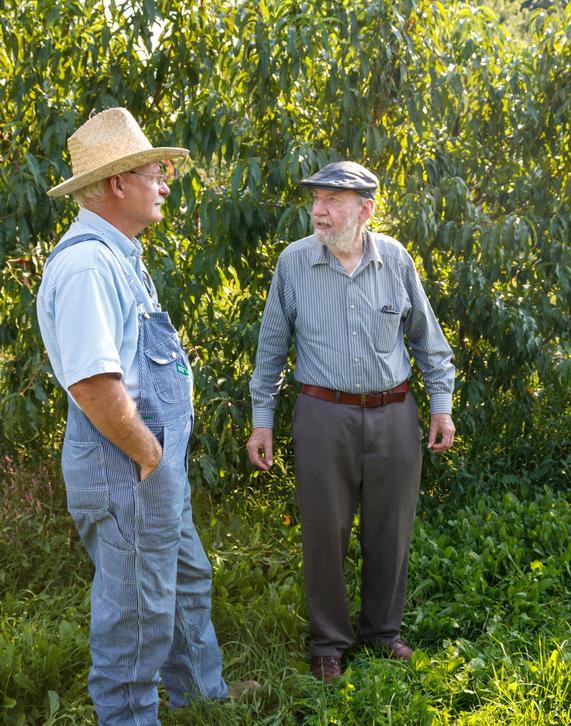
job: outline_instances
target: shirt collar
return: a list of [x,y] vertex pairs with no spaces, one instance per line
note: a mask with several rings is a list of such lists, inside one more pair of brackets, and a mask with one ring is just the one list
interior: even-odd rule
[[317,239],[317,237],[313,236],[315,243],[313,247],[310,251],[310,264],[313,266],[319,264],[329,264],[329,252],[328,248]]
[[94,212],[81,207],[77,217],[78,222],[95,229],[105,240],[111,246],[127,257],[136,256],[140,256],[142,252],[142,247],[139,241],[135,238],[130,239],[109,222]]
[[[382,266],[382,259],[377,246],[374,242],[368,229],[364,229],[364,251],[360,267],[364,267],[373,261]],[[326,245],[320,243],[316,236],[314,237],[316,245],[311,249],[310,256],[310,265],[325,264],[330,264],[334,257]]]
[[372,261],[378,263],[381,267],[383,263],[382,257],[378,249],[369,230],[365,228],[364,235],[364,253],[362,261],[363,267]]

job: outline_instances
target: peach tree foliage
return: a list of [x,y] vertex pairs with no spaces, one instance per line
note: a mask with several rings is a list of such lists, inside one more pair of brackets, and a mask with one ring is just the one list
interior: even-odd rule
[[[197,422],[190,478],[216,489],[234,485],[249,473],[242,448],[249,424],[248,383],[264,299],[276,258],[286,243],[309,232],[307,202],[296,182],[330,160],[352,157],[378,173],[382,185],[374,227],[400,238],[416,259],[437,314],[454,346],[458,368],[457,418],[465,435],[487,429],[499,440],[532,435],[545,415],[562,407],[569,388],[569,313],[571,5],[534,13],[525,43],[513,44],[489,9],[461,4],[411,0],[372,3],[367,0],[256,0],[246,3],[224,0],[92,3],[8,0],[0,21],[0,155],[0,260],[0,411],[2,450],[47,451],[59,444],[65,407],[43,351],[34,314],[34,300],[44,258],[75,215],[71,201],[48,201],[45,190],[69,174],[65,139],[92,111],[115,105],[127,105],[155,143],[188,146],[192,159],[169,197],[166,223],[144,234],[148,260],[162,300],[195,360]],[[287,461],[290,411],[295,395],[289,362],[277,435]]]

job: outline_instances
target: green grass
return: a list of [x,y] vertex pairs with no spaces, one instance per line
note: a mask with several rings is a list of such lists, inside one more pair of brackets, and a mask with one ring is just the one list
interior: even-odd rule
[[[195,497],[195,520],[214,566],[213,616],[222,648],[226,680],[256,678],[263,687],[244,703],[196,702],[179,713],[160,706],[163,725],[200,724],[219,726],[273,724],[413,726],[434,725],[483,726],[568,725],[571,721],[571,648],[569,642],[570,508],[565,496],[546,487],[507,487],[500,483],[495,490],[464,492],[462,501],[421,499],[410,561],[409,595],[403,635],[418,649],[410,665],[391,661],[357,644],[346,657],[344,678],[329,688],[309,677],[306,656],[307,623],[302,591],[300,536],[290,486],[227,493],[223,502],[212,502],[205,493]],[[60,483],[51,487],[49,471],[8,468],[3,475],[4,506],[0,547],[0,715],[4,724],[95,724],[95,717],[85,689],[89,660],[88,635],[90,565],[64,509]],[[347,580],[354,617],[358,615],[358,544],[353,539],[347,566]]]

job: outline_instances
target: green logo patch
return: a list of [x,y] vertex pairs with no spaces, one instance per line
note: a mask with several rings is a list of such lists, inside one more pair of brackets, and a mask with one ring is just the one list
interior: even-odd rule
[[189,372],[187,368],[183,365],[179,363],[176,365],[178,372],[183,375],[188,376],[189,374]]

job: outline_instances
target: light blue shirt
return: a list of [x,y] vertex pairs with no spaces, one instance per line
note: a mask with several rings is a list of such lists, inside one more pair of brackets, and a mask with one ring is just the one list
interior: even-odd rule
[[88,240],[69,247],[56,256],[45,269],[37,298],[37,311],[41,333],[56,378],[66,390],[75,383],[98,374],[107,373],[120,374],[130,396],[137,401],[139,393],[137,352],[138,332],[138,305],[121,265],[139,282],[138,265],[150,290],[141,282],[139,286],[142,292],[142,309],[151,312],[160,310],[155,289],[140,258],[142,247],[136,239],[129,239],[111,224],[93,212],[82,208],[77,218],[58,244],[73,236],[91,233],[105,240],[106,244]]
[[455,374],[451,350],[434,315],[410,256],[399,242],[387,236],[366,231],[363,257],[357,268],[350,276],[331,252],[313,235],[290,244],[280,255],[269,292],[260,330],[255,369],[250,385],[254,427],[272,427],[275,407],[290,343],[295,337],[296,353],[295,378],[298,382],[353,393],[385,392],[410,378],[412,370],[405,338],[423,377],[430,400],[431,413],[450,413]]

